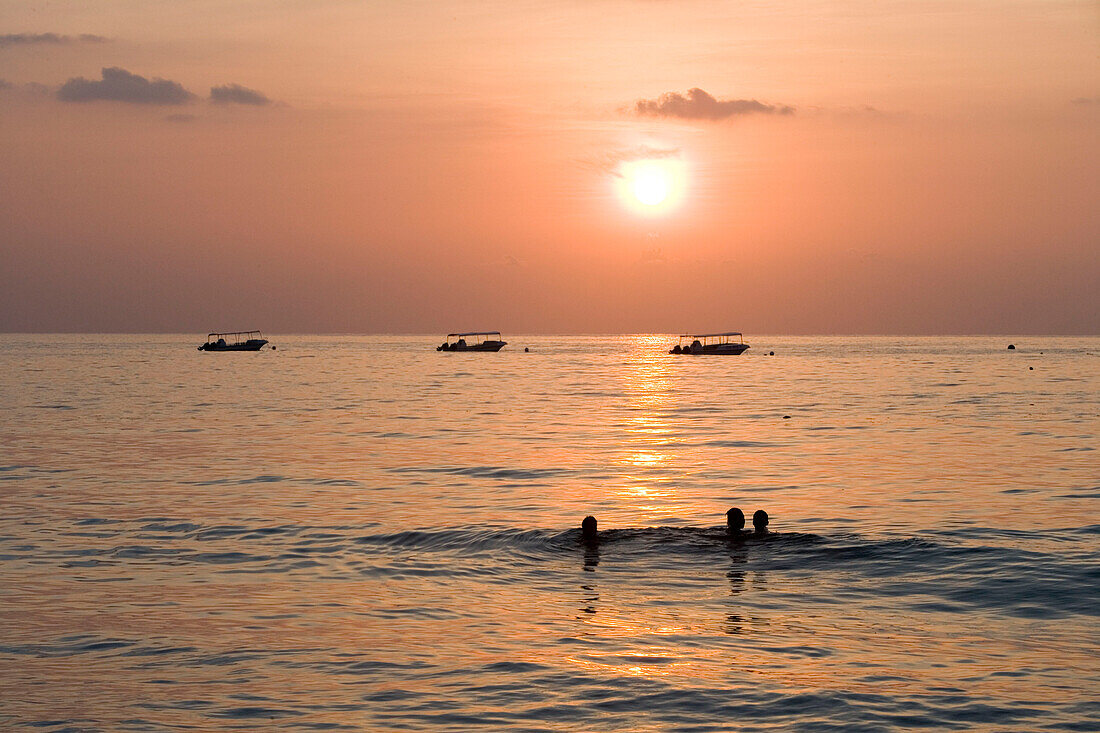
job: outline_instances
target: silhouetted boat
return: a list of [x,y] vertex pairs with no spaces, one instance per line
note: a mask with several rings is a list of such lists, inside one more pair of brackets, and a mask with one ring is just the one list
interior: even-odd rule
[[490,332],[449,333],[446,339],[441,345],[436,347],[438,351],[475,351],[496,352],[505,346],[506,342],[501,339],[501,334],[498,330]]
[[208,333],[207,342],[197,348],[201,351],[259,351],[268,342],[259,331]]
[[[749,345],[743,342],[743,334],[739,332],[729,332],[712,334],[680,335],[678,344],[669,351],[670,354],[710,355],[739,355],[749,348]],[[684,340],[690,340],[688,344],[684,346]]]

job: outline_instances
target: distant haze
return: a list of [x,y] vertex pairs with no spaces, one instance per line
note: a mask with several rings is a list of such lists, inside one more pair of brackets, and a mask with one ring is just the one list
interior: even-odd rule
[[[1100,333],[1100,6],[1090,0],[747,3],[630,1],[370,3],[295,0],[271,5],[120,0],[105,4],[0,1],[0,331],[202,332],[257,327],[272,332],[433,332],[486,328],[514,332],[663,332],[738,329],[751,333]],[[647,210],[621,198],[622,164],[641,159],[674,160],[683,172],[673,204]]]

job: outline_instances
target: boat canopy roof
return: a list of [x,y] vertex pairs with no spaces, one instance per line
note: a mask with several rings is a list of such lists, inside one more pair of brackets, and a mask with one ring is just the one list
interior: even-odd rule
[[453,337],[478,336],[501,335],[501,331],[484,331],[480,332],[451,333],[447,335],[448,338]]
[[257,330],[253,330],[249,331],[229,332],[214,332],[208,333],[207,338],[214,337],[239,336],[247,336],[251,337],[254,333],[258,337],[262,338],[262,333]]
[[722,333],[692,334],[685,334],[680,336],[680,338],[707,338],[712,337],[735,336],[743,336],[742,332],[726,332]]

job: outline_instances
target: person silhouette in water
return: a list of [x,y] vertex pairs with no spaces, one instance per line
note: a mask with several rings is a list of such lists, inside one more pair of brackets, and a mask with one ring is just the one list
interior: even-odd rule
[[744,534],[745,518],[741,509],[734,507],[727,511],[726,515],[727,521],[727,530],[730,537],[735,538],[739,538]]
[[756,536],[762,536],[768,534],[769,517],[766,511],[761,509],[753,513],[753,524]]
[[588,544],[593,544],[598,542],[597,519],[593,516],[589,515],[584,518],[581,525],[582,541]]

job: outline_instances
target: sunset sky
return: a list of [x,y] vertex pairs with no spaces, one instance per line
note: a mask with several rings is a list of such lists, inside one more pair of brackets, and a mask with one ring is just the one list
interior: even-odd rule
[[704,0],[433,1],[270,0],[159,2],[148,0],[0,0],[0,331],[196,332],[246,327],[279,332],[429,332],[490,328],[511,332],[671,332],[736,329],[750,333],[1100,333],[1100,3],[1090,0],[709,2]]

